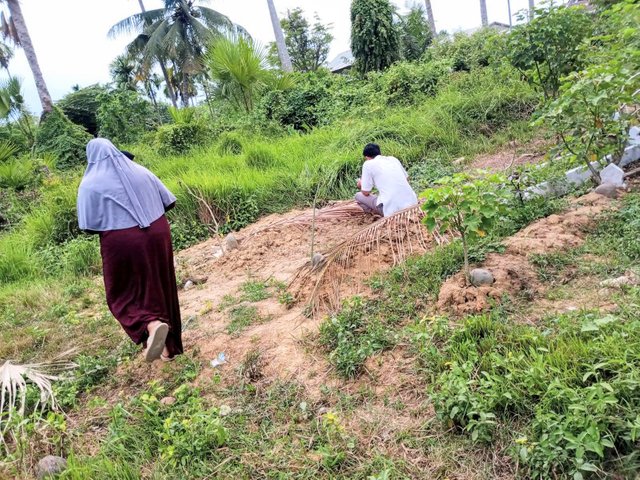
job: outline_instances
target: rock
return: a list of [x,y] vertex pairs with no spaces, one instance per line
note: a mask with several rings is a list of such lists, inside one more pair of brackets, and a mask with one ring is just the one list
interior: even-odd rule
[[610,288],[620,288],[624,286],[633,286],[640,285],[640,277],[634,272],[626,272],[625,275],[612,279],[605,280],[599,283],[601,287]]
[[470,273],[470,281],[472,285],[477,287],[485,285],[491,285],[495,282],[493,275],[490,271],[483,269],[473,269]]
[[614,164],[608,164],[600,173],[601,184],[610,183],[617,187],[622,187],[624,184],[624,172],[621,168]]
[[322,407],[318,409],[317,416],[320,417],[321,417],[328,413],[331,410],[327,407]]
[[320,253],[315,253],[312,258],[312,267],[315,268],[319,266],[324,263],[325,259],[324,255]]
[[219,246],[215,246],[216,247],[213,247],[212,257],[216,259],[221,258],[224,254],[224,250]]
[[618,197],[618,188],[616,185],[606,182],[608,183],[603,183],[596,187],[594,191],[597,193],[606,197],[614,199]]
[[224,241],[226,250],[229,251],[237,249],[239,247],[239,243],[238,241],[232,233],[231,233],[226,236]]
[[160,402],[163,405],[172,405],[176,402],[176,398],[174,397],[168,396],[161,399]]
[[187,280],[184,285],[184,290],[188,290],[192,288],[194,286],[194,282],[190,280]]
[[63,472],[67,466],[67,462],[64,458],[57,456],[48,455],[39,461],[36,467],[36,475],[39,480],[43,479],[52,478]]

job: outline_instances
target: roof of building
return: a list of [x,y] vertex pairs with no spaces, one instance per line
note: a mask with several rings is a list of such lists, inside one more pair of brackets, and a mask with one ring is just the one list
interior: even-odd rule
[[347,50],[337,55],[332,61],[330,61],[327,68],[332,72],[336,73],[353,66],[355,60],[351,51],[352,50]]

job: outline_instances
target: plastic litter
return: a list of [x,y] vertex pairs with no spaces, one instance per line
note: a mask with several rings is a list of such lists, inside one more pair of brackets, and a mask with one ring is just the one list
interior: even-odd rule
[[212,359],[210,363],[213,368],[216,368],[226,363],[227,363],[226,356],[224,352],[220,352],[217,357],[217,358],[213,360]]

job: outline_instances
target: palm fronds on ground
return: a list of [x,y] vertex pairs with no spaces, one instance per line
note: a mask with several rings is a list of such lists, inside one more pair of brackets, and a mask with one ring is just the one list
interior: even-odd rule
[[[326,252],[322,253],[323,258],[310,262],[302,267],[290,285],[294,289],[297,299],[304,295],[315,312],[322,307],[333,310],[338,308],[345,294],[341,287],[346,280],[354,276],[365,277],[385,267],[397,265],[409,257],[423,253],[434,244],[448,243],[450,235],[441,233],[437,229],[432,233],[428,232],[421,221],[425,215],[419,204],[379,220],[361,229]],[[342,210],[337,209],[330,214],[335,215]],[[318,214],[316,221],[324,217]]]
[[34,407],[35,412],[39,407],[42,411],[46,408],[55,409],[56,405],[52,382],[61,378],[64,372],[73,369],[76,365],[71,362],[60,360],[55,360],[51,362],[19,365],[6,361],[0,368],[0,444],[4,443],[6,435],[11,428],[13,415],[17,414],[20,417],[24,417],[27,405],[27,391],[29,383],[35,386],[39,392],[39,398]]

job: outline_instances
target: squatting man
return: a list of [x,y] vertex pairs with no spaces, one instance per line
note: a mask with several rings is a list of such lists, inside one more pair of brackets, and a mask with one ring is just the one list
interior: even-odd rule
[[[366,213],[382,216],[389,216],[399,211],[417,204],[417,197],[408,181],[408,174],[398,159],[391,156],[382,156],[380,148],[377,144],[369,143],[364,148],[363,152],[364,160],[361,178],[357,180],[357,185],[360,190],[355,196],[355,200]],[[378,195],[371,194],[374,188],[378,190]]]

